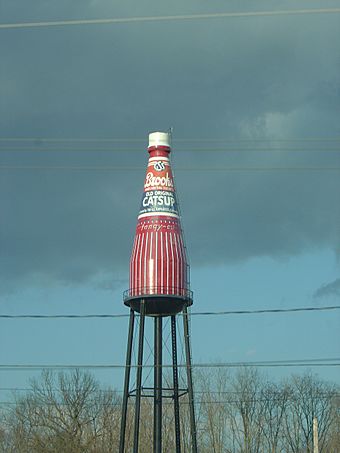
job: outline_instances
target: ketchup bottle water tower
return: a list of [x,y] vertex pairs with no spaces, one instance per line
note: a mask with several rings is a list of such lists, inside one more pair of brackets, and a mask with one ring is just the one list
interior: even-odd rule
[[[162,453],[162,401],[166,397],[173,399],[175,442],[172,451],[181,453],[180,412],[179,396],[188,395],[192,452],[197,453],[196,430],[192,379],[188,316],[187,306],[192,305],[192,293],[189,287],[189,268],[180,220],[179,209],[170,162],[170,134],[162,132],[149,133],[149,144],[148,148],[149,158],[144,185],[144,190],[142,198],[130,263],[129,289],[124,293],[124,304],[130,307],[130,314],[120,435],[120,453],[126,453],[125,444],[128,402],[129,398],[134,398],[134,416],[133,453],[139,453],[139,432],[141,409],[141,398],[152,396],[154,400],[153,453]],[[152,317],[154,324],[154,384],[152,389],[142,387],[143,356],[145,317]],[[163,388],[162,335],[162,322],[164,317],[171,317],[172,388]],[[187,383],[187,388],[179,389],[177,353],[176,316],[182,314]],[[139,333],[135,388],[130,388],[131,363],[134,329],[135,313],[139,313]]]

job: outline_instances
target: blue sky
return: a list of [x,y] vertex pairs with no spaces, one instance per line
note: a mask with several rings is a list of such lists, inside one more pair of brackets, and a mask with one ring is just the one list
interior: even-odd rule
[[[311,312],[251,315],[209,316],[193,316],[191,321],[193,357],[193,362],[226,362],[323,358],[339,357],[339,311],[317,311]],[[338,275],[339,267],[332,252],[324,250],[278,261],[268,258],[259,258],[235,265],[192,269],[192,286],[195,296],[192,312],[297,307],[339,305],[339,296],[335,294],[320,298],[313,297],[317,288]],[[43,320],[25,319],[1,320],[1,344],[7,346],[1,349],[1,363],[92,364],[123,364],[125,360],[125,351],[128,318],[113,319],[57,319]],[[50,314],[124,313],[129,311],[122,303],[122,291],[124,284],[115,291],[99,289],[87,285],[75,287],[35,287],[22,292],[9,295],[2,300],[2,313],[13,314],[31,313]],[[40,372],[14,371],[1,371],[1,387],[26,387],[29,376],[38,376]],[[105,385],[111,385],[118,389],[122,389],[122,372],[117,370],[94,370],[94,375]],[[274,380],[287,377],[292,373],[304,372],[305,368],[269,368],[261,370]],[[339,368],[311,368],[324,379],[339,382]],[[152,345],[152,336],[149,328],[148,338]]]
[[[0,30],[1,65],[0,70],[0,203],[2,211],[0,222],[0,314],[123,313],[122,291],[127,288],[128,267],[147,158],[147,133],[174,127],[173,160],[192,272],[192,287],[195,295],[193,311],[252,309],[339,305],[340,193],[339,58],[340,14],[318,14],[111,25]],[[192,317],[193,361],[239,361],[340,357],[339,310],[293,314]],[[128,318],[101,320],[0,320],[0,363],[124,363]],[[1,2],[1,23],[20,23],[29,21],[278,10],[273,1],[229,1],[175,1],[165,6],[154,0],[144,0],[138,3],[103,0],[45,1]],[[306,1],[281,1],[279,9],[336,8],[337,1]],[[30,372],[0,372],[1,386],[26,386]],[[122,388],[121,372],[96,372],[101,382]],[[339,382],[339,368],[314,368],[322,377]],[[286,376],[297,369],[267,369],[270,377]]]

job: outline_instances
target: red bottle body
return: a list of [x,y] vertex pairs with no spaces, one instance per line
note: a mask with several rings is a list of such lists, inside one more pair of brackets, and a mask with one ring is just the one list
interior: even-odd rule
[[170,152],[170,146],[148,146],[149,158],[144,185],[144,191],[141,204],[130,263],[130,275],[128,295],[128,299],[132,300],[145,299],[151,299],[155,306],[152,310],[157,312],[157,304],[160,312],[168,312],[177,311],[187,302],[191,303],[191,299],[189,287],[189,269],[180,220],[179,210],[169,156]]

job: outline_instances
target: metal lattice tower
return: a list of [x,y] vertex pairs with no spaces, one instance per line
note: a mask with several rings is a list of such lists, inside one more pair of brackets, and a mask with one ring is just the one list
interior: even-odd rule
[[[163,400],[170,397],[173,401],[175,441],[174,450],[177,453],[181,452],[180,396],[188,394],[192,453],[197,453],[197,446],[189,330],[188,307],[192,305],[193,300],[189,285],[189,268],[180,220],[179,210],[170,162],[170,137],[168,133],[157,132],[149,134],[149,157],[142,199],[130,263],[130,279],[129,288],[124,294],[124,304],[130,307],[130,319],[129,324],[120,437],[120,453],[125,453],[128,400],[134,397],[133,453],[139,453],[139,443],[141,408],[141,398],[153,396],[154,417],[153,424],[153,453],[162,453],[162,418]],[[154,342],[153,387],[144,388],[142,384],[145,325],[146,318],[153,318]],[[163,386],[163,318],[170,318],[171,322],[172,388]],[[186,385],[184,389],[179,387],[177,331],[176,317],[181,312],[183,319],[184,353],[185,357]],[[139,330],[135,388],[131,388],[132,352],[136,313],[139,313]]]

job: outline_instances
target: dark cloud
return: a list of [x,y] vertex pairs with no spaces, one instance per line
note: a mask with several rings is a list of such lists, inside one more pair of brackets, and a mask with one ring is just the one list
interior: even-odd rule
[[314,296],[316,298],[321,298],[331,296],[335,296],[339,297],[340,295],[340,277],[332,282],[323,285],[315,291]]
[[[339,136],[340,91],[339,84],[340,62],[338,48],[340,38],[339,15],[141,24],[37,30],[2,31],[1,48],[0,93],[2,101],[0,111],[1,136],[74,138],[79,137],[127,137],[131,142],[120,146],[121,152],[101,151],[102,142],[83,145],[98,150],[86,152],[64,149],[82,145],[67,141],[49,153],[43,140],[32,144],[41,151],[4,151],[5,143],[1,143],[1,165],[84,166],[145,166],[147,132],[174,127],[174,138],[255,139],[277,139]],[[321,247],[339,249],[339,178],[337,172],[264,172],[181,172],[180,167],[340,167],[338,142],[320,142],[301,142],[290,146],[308,150],[260,152],[255,147],[274,147],[274,142],[235,142],[235,148],[250,146],[251,152],[222,153],[213,150],[219,143],[174,142],[174,165],[192,264],[223,263],[262,255],[286,256]],[[15,281],[38,273],[61,281],[78,282],[88,280],[102,273],[126,272],[145,171],[105,172],[107,171],[2,171],[0,187],[2,251],[1,255],[2,277]],[[6,6],[2,14],[4,22],[32,20],[208,12],[206,3],[188,2],[184,11],[180,3],[162,7],[154,1],[141,2],[137,11],[130,1],[123,5],[94,0],[85,2],[36,2],[32,10],[26,1]],[[224,2],[209,3],[209,10],[220,11],[227,9]],[[257,9],[273,9],[272,3],[260,2]],[[242,8],[253,11],[253,2],[242,2]],[[206,153],[185,149],[206,146]],[[228,5],[230,10],[240,9],[239,1]],[[144,143],[132,140],[145,137]]]

